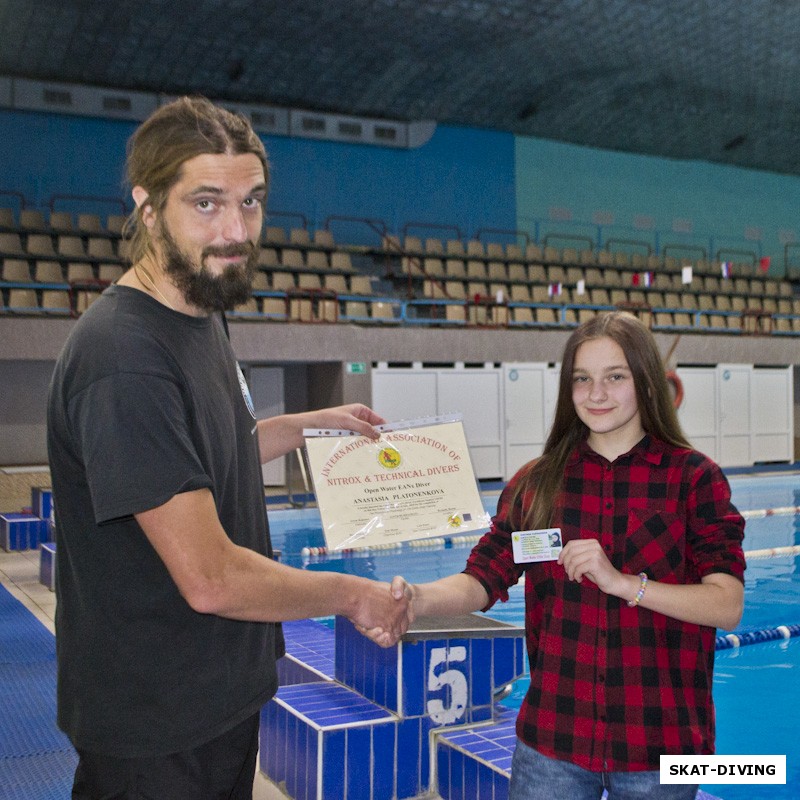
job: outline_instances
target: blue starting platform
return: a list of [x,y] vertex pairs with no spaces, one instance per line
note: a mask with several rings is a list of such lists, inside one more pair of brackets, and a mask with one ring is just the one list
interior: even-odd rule
[[525,672],[524,629],[480,615],[442,619],[420,619],[395,647],[382,649],[359,634],[348,620],[337,617],[333,629],[314,621],[284,624],[288,652],[279,664],[282,685],[273,701],[262,710],[260,769],[292,798],[308,800],[400,800],[438,793],[444,800],[467,797],[496,800],[507,797],[511,757],[515,742],[514,711],[497,704],[495,695]]

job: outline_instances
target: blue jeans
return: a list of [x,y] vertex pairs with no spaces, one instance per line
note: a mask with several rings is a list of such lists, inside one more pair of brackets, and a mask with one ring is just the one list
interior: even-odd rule
[[512,762],[509,800],[599,800],[605,796],[610,800],[694,800],[699,785],[660,784],[660,771],[626,772],[591,772],[569,762],[546,757],[518,740]]

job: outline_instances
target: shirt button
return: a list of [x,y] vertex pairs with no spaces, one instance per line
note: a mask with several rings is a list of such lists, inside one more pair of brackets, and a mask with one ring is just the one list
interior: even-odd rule
[[605,544],[603,547],[606,552],[607,550],[607,552],[611,550],[611,546],[609,544]]
[[606,510],[607,509],[611,509],[612,507],[612,503],[609,501],[607,501],[605,505]]

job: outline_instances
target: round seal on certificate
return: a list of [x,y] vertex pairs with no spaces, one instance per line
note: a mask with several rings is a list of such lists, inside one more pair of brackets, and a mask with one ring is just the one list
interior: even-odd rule
[[393,446],[386,446],[379,451],[378,456],[379,463],[387,470],[393,470],[399,467],[402,461],[400,453]]

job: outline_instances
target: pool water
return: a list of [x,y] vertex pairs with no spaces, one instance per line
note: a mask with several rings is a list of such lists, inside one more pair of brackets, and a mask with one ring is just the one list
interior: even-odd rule
[[[717,753],[732,755],[787,755],[787,785],[783,786],[733,785],[702,785],[705,790],[726,800],[792,800],[800,796],[800,638],[744,646],[716,652],[714,695],[717,714]],[[403,546],[395,549],[305,558],[301,554],[303,547],[321,547],[325,544],[318,512],[314,508],[297,511],[269,511],[275,547],[281,550],[284,563],[312,570],[332,570],[387,581],[399,573],[412,582],[425,582],[462,571],[472,544],[455,544],[434,548]],[[744,615],[738,632],[800,623],[800,555],[749,560],[746,575]],[[733,499],[739,510],[776,509],[800,506],[800,475],[771,475],[767,477],[730,478]],[[800,516],[790,513],[747,520],[744,550],[748,551],[800,544]],[[509,603],[495,605],[490,616],[522,626],[524,622],[524,599],[521,585],[511,589]],[[522,678],[503,703],[518,708],[527,688],[527,678]],[[484,496],[484,504],[489,514],[495,513],[497,494]]]

